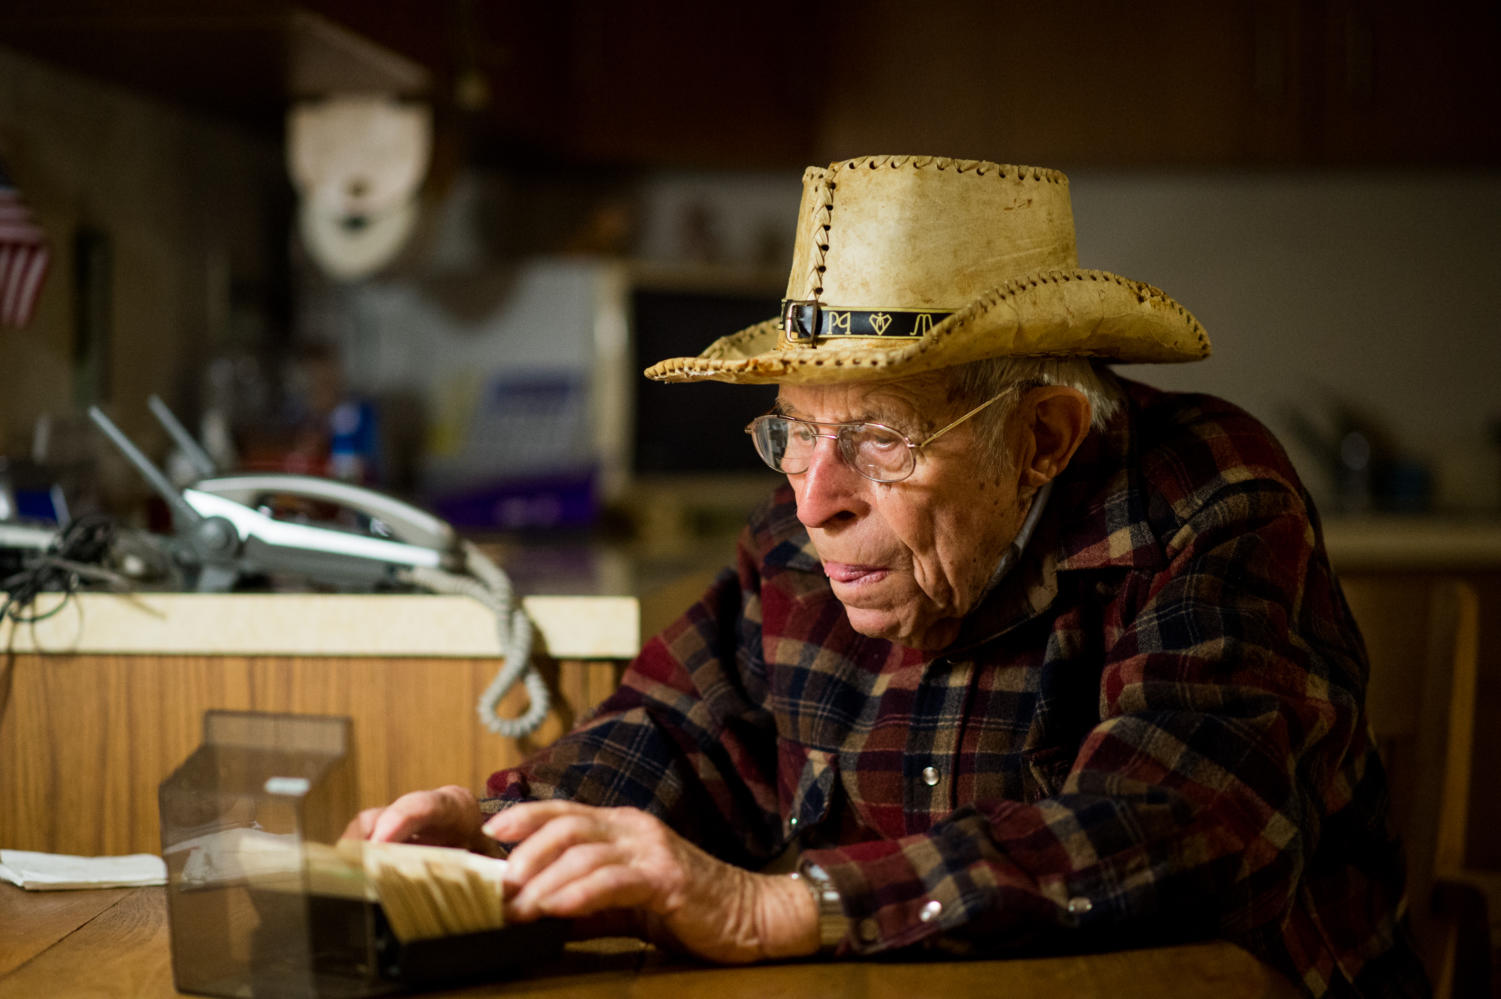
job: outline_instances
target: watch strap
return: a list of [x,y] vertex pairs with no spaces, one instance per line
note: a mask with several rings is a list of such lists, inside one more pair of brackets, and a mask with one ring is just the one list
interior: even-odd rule
[[820,950],[824,953],[830,953],[849,935],[849,919],[845,913],[840,895],[837,888],[824,870],[816,864],[806,862],[790,876],[807,886],[817,907]]

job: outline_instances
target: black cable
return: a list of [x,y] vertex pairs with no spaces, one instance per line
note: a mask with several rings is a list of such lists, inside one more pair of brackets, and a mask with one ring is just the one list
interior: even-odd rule
[[[32,564],[0,582],[0,588],[6,592],[5,604],[0,609],[0,622],[8,618],[19,624],[37,623],[55,615],[65,608],[73,595],[83,585],[85,578],[109,582],[117,580],[116,574],[97,567],[105,562],[118,530],[113,519],[103,514],[88,514],[73,520]],[[42,592],[63,592],[63,598],[56,606],[39,614],[28,614],[27,610]]]

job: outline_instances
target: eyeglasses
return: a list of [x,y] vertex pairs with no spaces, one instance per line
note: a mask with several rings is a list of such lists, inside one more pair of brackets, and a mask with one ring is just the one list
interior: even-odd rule
[[[916,452],[977,414],[1016,388],[1011,386],[977,406],[918,443],[892,428],[876,423],[830,423],[805,420],[777,414],[761,415],[744,429],[752,438],[759,457],[773,470],[786,474],[800,474],[809,468],[818,439],[835,440],[840,458],[863,477],[879,482],[890,483],[907,479],[916,469]],[[820,433],[820,428],[831,428],[833,433]]]

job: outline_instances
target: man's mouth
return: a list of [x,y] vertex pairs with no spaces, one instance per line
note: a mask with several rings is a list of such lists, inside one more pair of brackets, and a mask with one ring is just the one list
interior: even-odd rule
[[856,584],[864,582],[871,582],[886,575],[887,571],[884,566],[841,563],[827,561],[823,563],[824,572],[832,582],[844,584]]

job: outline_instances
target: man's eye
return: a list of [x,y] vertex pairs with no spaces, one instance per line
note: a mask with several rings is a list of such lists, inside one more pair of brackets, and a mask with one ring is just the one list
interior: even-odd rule
[[884,453],[903,446],[904,442],[899,438],[889,433],[865,430],[856,437],[856,443],[861,450],[877,453]]

